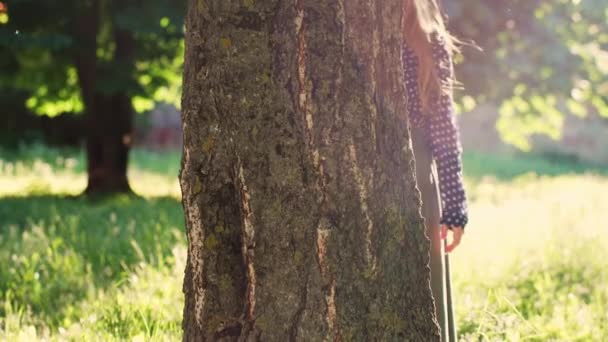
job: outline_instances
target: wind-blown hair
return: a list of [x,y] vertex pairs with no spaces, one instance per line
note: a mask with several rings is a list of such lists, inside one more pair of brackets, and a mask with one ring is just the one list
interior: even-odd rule
[[436,0],[404,0],[404,7],[403,28],[405,43],[414,51],[418,58],[419,64],[418,84],[420,93],[420,98],[423,110],[426,112],[430,111],[432,100],[443,93],[451,93],[452,89],[453,80],[446,82],[441,82],[437,69],[433,55],[433,44],[442,44],[450,56],[457,51],[458,40],[449,33],[445,25],[440,7]]

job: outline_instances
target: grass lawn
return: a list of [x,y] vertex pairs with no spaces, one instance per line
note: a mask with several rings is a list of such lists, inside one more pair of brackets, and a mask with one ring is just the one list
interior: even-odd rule
[[[147,341],[180,340],[182,301],[181,287],[186,253],[177,173],[179,166],[179,154],[136,151],[132,154],[130,178],[140,198],[123,196],[97,201],[76,200],[65,196],[80,193],[85,185],[83,156],[75,151],[32,146],[19,151],[0,151],[0,324],[0,340],[15,341],[49,340],[54,341],[114,340]],[[608,213],[608,169],[546,160],[531,156],[516,157],[466,154],[465,161],[471,220],[462,245],[452,256],[456,308],[461,341],[608,341],[608,259],[604,255],[608,247],[608,226],[603,221],[603,214]]]

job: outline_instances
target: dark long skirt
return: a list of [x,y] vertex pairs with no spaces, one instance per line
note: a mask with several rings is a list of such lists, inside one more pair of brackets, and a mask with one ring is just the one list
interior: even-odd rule
[[431,241],[430,261],[431,275],[431,288],[435,303],[436,315],[441,330],[442,342],[456,342],[456,327],[451,298],[451,284],[448,255],[444,253],[445,242],[440,238],[440,228],[441,206],[436,166],[432,157],[432,153],[425,136],[426,132],[421,128],[412,127],[412,141],[415,158],[417,184],[421,193],[422,203],[422,214],[425,219],[426,231],[427,235]]

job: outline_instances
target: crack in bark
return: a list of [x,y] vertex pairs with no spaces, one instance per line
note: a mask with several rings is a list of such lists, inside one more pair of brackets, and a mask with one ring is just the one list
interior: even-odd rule
[[[371,92],[372,96],[377,96],[377,69],[378,57],[380,50],[380,34],[379,29],[377,25],[373,25],[372,36],[372,61],[370,64],[370,71],[371,77],[370,81],[371,87]],[[375,142],[377,141],[376,128],[377,114],[378,116],[376,101],[370,101],[370,121],[371,141]],[[374,23],[376,22],[377,14],[375,7],[373,5],[370,10]],[[374,150],[377,144],[373,144]]]
[[307,44],[305,35],[304,20],[305,13],[300,0],[295,0],[296,16],[294,20],[297,37],[298,93],[298,109],[303,115],[305,125],[304,134],[309,152],[309,157],[316,172],[317,177],[316,190],[321,194],[320,203],[320,219],[316,229],[317,231],[317,258],[322,277],[330,286],[329,293],[325,294],[326,310],[326,320],[329,332],[329,336],[333,336],[333,340],[339,340],[339,331],[337,325],[337,310],[335,300],[335,292],[336,282],[325,262],[327,250],[327,240],[331,230],[323,226],[324,219],[327,215],[327,205],[328,199],[324,169],[322,164],[319,150],[315,143],[314,132],[313,112],[310,102],[310,81],[307,74],[306,55]]
[[337,69],[335,85],[336,89],[334,97],[334,101],[336,104],[336,108],[334,114],[337,123],[339,121],[341,108],[339,98],[340,98],[343,80],[344,66],[344,59],[345,51],[344,53],[345,41],[345,31],[346,21],[345,15],[344,0],[338,0],[337,5],[337,18],[341,25],[340,39],[341,47],[341,51],[339,63],[339,68]]
[[368,187],[359,168],[357,158],[356,150],[354,145],[354,141],[351,140],[349,147],[349,153],[352,170],[358,191],[360,207],[366,223],[365,238],[365,258],[372,275],[376,270],[377,264],[376,257],[372,250],[372,236],[374,228],[374,223],[369,214],[368,194],[366,189]]
[[312,134],[313,127],[312,110],[309,105],[310,95],[308,91],[309,81],[307,76],[306,59],[306,50],[307,46],[304,27],[304,11],[299,0],[296,0],[295,4],[296,8],[296,16],[294,20],[297,36],[297,43],[298,87],[298,104],[299,110],[304,114],[305,128],[304,134],[305,132],[306,141],[309,146],[313,146],[314,138]]
[[242,236],[242,251],[243,259],[246,270],[246,287],[244,315],[246,321],[254,321],[255,306],[256,302],[255,296],[256,284],[256,276],[254,264],[255,230],[252,222],[251,197],[245,180],[244,173],[240,158],[237,158],[238,172],[238,187],[240,195],[240,202],[243,227]]
[[327,310],[327,319],[329,328],[332,333],[333,331],[333,341],[341,341],[341,336],[337,327],[337,319],[336,296],[336,280],[332,278],[330,285],[329,293],[326,297],[327,305],[328,309]]
[[[189,226],[187,233],[189,244],[188,244],[192,276],[194,284],[193,289],[194,305],[195,321],[198,329],[202,329],[203,325],[203,309],[205,302],[206,291],[202,285],[204,261],[203,254],[204,242],[203,244],[205,234],[200,211],[197,205],[193,204],[193,200],[197,193],[191,186],[191,182],[187,182],[186,177],[180,177],[185,212]],[[182,172],[187,173],[192,172],[192,168],[193,162],[191,158],[189,149],[184,148],[184,168]],[[184,130],[187,128],[184,122]]]
[[308,290],[310,274],[310,271],[307,270],[306,274],[301,298],[298,309],[295,315],[291,326],[289,330],[290,341],[297,341],[298,328],[303,316],[306,309],[306,304],[308,300]]
[[335,299],[336,285],[336,281],[330,273],[329,268],[326,263],[325,260],[327,253],[327,241],[329,236],[330,230],[322,227],[322,220],[321,220],[317,229],[317,258],[321,273],[322,278],[329,281],[329,292],[325,295],[326,309],[326,315],[325,319],[329,329],[330,336],[333,335],[333,341],[340,340],[339,336],[339,332],[337,328],[337,311]]

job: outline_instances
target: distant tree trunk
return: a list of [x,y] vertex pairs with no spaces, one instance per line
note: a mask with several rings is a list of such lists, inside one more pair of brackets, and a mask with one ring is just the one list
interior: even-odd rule
[[[123,91],[110,94],[104,94],[97,91],[94,108],[89,112],[88,123],[87,153],[88,161],[88,182],[86,193],[131,192],[127,176],[128,156],[133,136],[133,121],[134,113],[130,96]],[[134,41],[130,32],[115,28],[116,31],[114,35],[116,46],[116,50],[114,54],[114,62],[121,65],[123,72],[128,73],[132,71],[134,60]]]
[[253,1],[191,0],[188,11],[184,78],[183,115],[184,147],[180,179],[188,236],[188,258],[184,283],[185,302],[183,327],[185,341],[387,340],[440,341],[429,284],[429,242],[424,233],[406,120],[400,51],[402,0],[335,0]]
[[96,94],[95,107],[90,110],[87,119],[87,140],[86,144],[87,158],[88,183],[86,193],[114,193],[131,191],[127,177],[128,157],[132,136],[132,127],[133,111],[130,97],[121,93],[108,95],[102,94]]
[[[86,146],[87,161],[88,183],[85,194],[131,192],[127,176],[128,156],[133,134],[133,117],[134,113],[129,95],[124,92],[118,92],[107,94],[100,91],[97,87],[99,69],[97,61],[97,38],[100,22],[100,4],[98,0],[93,0],[89,6],[87,13],[77,20],[75,35],[79,42],[80,50],[75,57],[85,110]],[[129,73],[133,68],[134,48],[134,42],[131,33],[115,28],[114,38],[115,44],[114,61],[123,66],[123,72]]]

